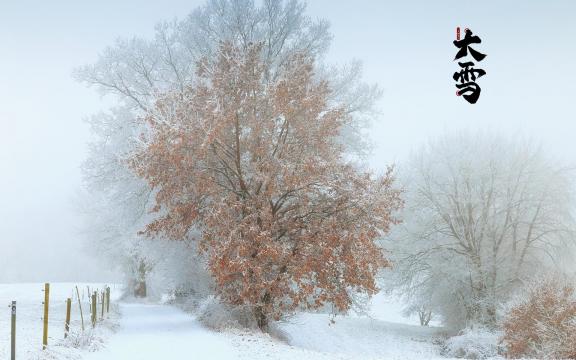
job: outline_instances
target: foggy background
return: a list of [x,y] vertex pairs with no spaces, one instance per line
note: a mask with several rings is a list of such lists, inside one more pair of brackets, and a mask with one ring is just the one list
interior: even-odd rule
[[[432,137],[451,131],[479,129],[536,140],[549,152],[569,165],[576,164],[574,92],[576,75],[572,66],[576,52],[576,5],[569,1],[436,1],[349,1],[309,0],[309,15],[331,21],[334,38],[328,61],[339,64],[356,58],[363,61],[365,80],[379,84],[385,92],[379,104],[381,114],[371,133],[376,146],[369,164],[379,172],[388,164],[402,162],[410,152]],[[97,54],[120,37],[152,37],[156,22],[185,16],[203,1],[166,0],[162,2],[132,0],[87,2],[56,0],[50,2],[38,1],[0,2],[0,282],[31,281],[111,281],[118,276],[102,268],[83,249],[80,221],[74,202],[82,185],[80,166],[86,155],[89,131],[83,119],[109,106],[114,98],[101,98],[95,91],[75,82],[71,76],[73,68],[97,61]],[[452,73],[460,69],[453,59],[457,50],[452,44],[457,26],[469,28],[483,40],[475,49],[488,55],[478,66],[488,73],[477,81],[483,90],[475,106],[456,96]]]

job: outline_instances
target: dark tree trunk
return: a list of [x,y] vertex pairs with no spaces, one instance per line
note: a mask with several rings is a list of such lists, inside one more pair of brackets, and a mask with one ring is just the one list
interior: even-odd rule
[[143,281],[138,281],[135,283],[134,290],[134,296],[138,298],[145,298],[147,295],[147,291],[146,282],[145,280]]
[[418,313],[421,327],[422,326],[429,326],[429,323],[431,319],[431,315],[432,315],[431,311],[421,310]]
[[260,305],[256,306],[254,313],[257,325],[262,332],[267,332],[269,328],[269,320],[268,315],[266,312],[267,305],[271,304],[271,299],[270,295],[267,291],[262,298],[262,303],[265,305]]
[[255,312],[255,316],[258,328],[265,333],[268,329],[269,321],[267,317],[262,308],[263,307],[257,306]]
[[138,298],[143,298],[147,297],[147,287],[146,280],[148,271],[148,267],[144,260],[140,260],[137,272],[136,277],[134,288],[134,296]]

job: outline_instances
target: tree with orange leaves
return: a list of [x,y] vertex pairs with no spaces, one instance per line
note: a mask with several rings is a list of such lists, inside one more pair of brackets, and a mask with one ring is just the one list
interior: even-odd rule
[[375,275],[387,262],[375,240],[397,222],[394,214],[402,205],[399,190],[395,188],[391,168],[382,178],[360,171],[347,160],[338,136],[343,126],[350,120],[345,109],[329,101],[330,83],[315,80],[313,60],[309,55],[300,53],[289,58],[272,78],[261,58],[261,45],[252,45],[243,49],[224,44],[215,59],[205,59],[199,66],[197,82],[180,91],[167,93],[160,97],[146,118],[149,128],[142,148],[131,160],[132,168],[155,189],[157,218],[145,229],[148,234],[164,234],[173,239],[185,239],[194,230],[201,230],[200,248],[208,255],[210,270],[222,299],[229,304],[249,307],[259,327],[265,329],[271,319],[277,320],[297,309],[314,309],[331,302],[340,311],[349,310],[354,292],[372,294],[376,292]]

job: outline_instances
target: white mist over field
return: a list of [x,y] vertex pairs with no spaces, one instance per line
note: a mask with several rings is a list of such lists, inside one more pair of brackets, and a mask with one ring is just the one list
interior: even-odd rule
[[140,1],[84,3],[68,0],[47,3],[39,1],[0,2],[0,268],[0,282],[39,281],[109,280],[117,277],[99,265],[94,256],[85,253],[81,231],[81,218],[78,214],[76,199],[82,185],[80,166],[85,159],[89,132],[84,119],[108,107],[109,99],[101,99],[97,93],[74,80],[71,75],[75,68],[93,61],[101,51],[118,37],[136,34],[152,36],[155,24],[162,19],[168,19],[188,13],[197,4],[187,1],[174,2],[169,6],[160,3],[143,5]]

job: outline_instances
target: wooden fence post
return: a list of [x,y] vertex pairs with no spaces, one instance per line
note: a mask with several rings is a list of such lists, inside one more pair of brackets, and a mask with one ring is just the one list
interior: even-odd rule
[[48,344],[48,330],[49,308],[49,299],[50,285],[49,283],[45,283],[44,294],[45,292],[44,303],[44,307],[43,328],[43,349],[46,349]]
[[15,360],[16,348],[15,346],[16,342],[16,301],[12,301],[11,310],[11,360]]
[[97,294],[95,290],[93,294],[92,293],[91,314],[92,318],[91,319],[93,327],[95,327],[96,323],[97,307],[96,308]]
[[110,303],[110,287],[107,287],[106,290],[106,312],[109,313]]
[[65,327],[65,331],[64,338],[67,338],[70,328],[70,324],[71,306],[71,298],[67,298],[66,303],[66,310]]
[[106,292],[102,291],[101,298],[101,319],[104,319],[105,301],[105,293]]
[[80,296],[79,291],[77,285],[76,287],[76,291],[78,300],[79,310],[80,310],[81,322],[82,331],[86,330],[85,329],[84,326],[84,322],[82,309]]

